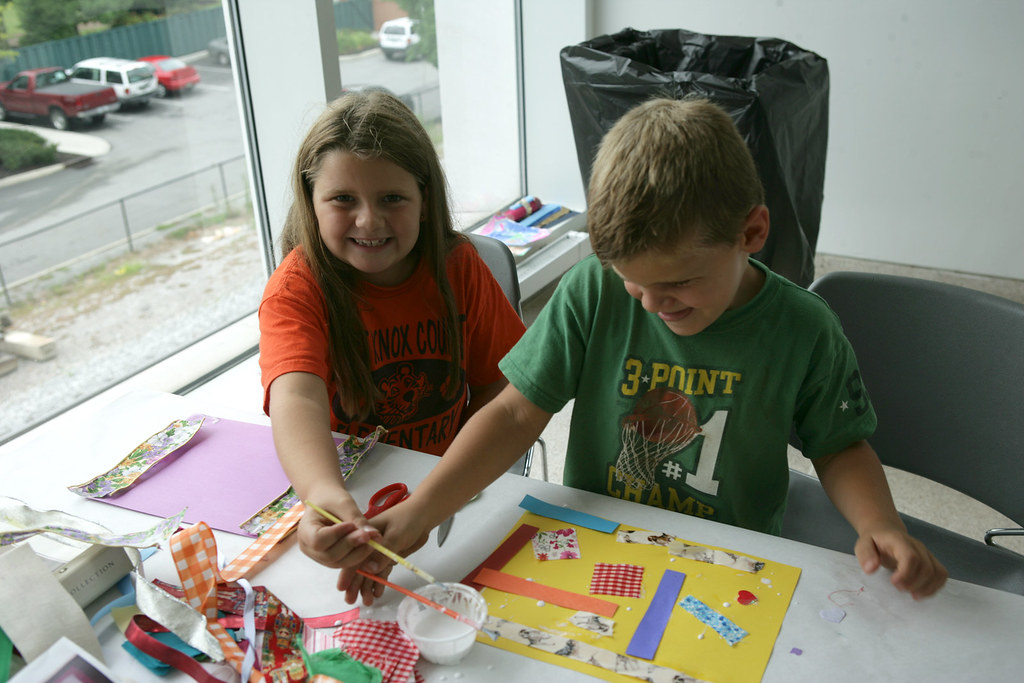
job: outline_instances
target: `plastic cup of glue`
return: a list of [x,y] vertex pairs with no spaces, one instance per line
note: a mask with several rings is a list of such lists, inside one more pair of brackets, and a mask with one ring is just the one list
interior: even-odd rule
[[[399,626],[416,644],[423,658],[436,664],[446,665],[458,663],[470,650],[476,638],[477,631],[472,627],[408,596],[399,603],[397,618]],[[470,587],[457,583],[429,584],[415,591],[432,601],[459,613],[478,623],[483,623],[487,616],[487,603],[479,592]]]

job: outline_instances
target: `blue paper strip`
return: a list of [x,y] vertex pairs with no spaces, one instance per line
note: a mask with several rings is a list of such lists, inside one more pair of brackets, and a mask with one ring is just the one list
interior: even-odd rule
[[527,494],[518,506],[534,514],[545,517],[562,521],[567,523],[605,533],[614,533],[618,527],[620,523],[611,521],[572,509],[560,507],[537,499]]
[[736,643],[748,634],[745,630],[741,628],[724,616],[715,611],[699,600],[689,595],[679,604],[688,612],[713,629],[728,642],[730,646]]
[[643,659],[653,659],[661,640],[682,586],[686,574],[671,570],[665,570],[657,589],[626,650],[626,654]]

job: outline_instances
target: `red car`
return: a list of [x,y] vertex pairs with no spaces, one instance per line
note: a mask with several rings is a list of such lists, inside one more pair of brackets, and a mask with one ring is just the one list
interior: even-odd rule
[[165,97],[169,94],[180,93],[191,89],[199,82],[200,77],[194,68],[181,60],[174,57],[163,55],[152,55],[138,58],[153,65],[158,82],[157,92],[160,97]]

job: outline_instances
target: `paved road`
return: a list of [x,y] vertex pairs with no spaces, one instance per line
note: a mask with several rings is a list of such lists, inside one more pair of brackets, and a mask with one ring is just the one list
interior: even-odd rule
[[[109,114],[102,125],[81,130],[110,142],[111,152],[87,165],[0,189],[0,241],[27,238],[3,247],[0,263],[8,284],[124,236],[126,221],[132,232],[163,224],[221,196],[225,185],[229,194],[240,191],[245,184],[243,137],[230,68],[218,66],[204,54],[191,61],[203,79],[194,91],[179,97],[152,100],[147,108]],[[440,116],[436,69],[427,62],[395,62],[385,59],[378,49],[340,60],[343,85],[382,85],[398,95],[410,95],[415,109],[424,119]],[[186,180],[170,182],[212,167],[216,168]],[[29,237],[57,224],[59,229]]]

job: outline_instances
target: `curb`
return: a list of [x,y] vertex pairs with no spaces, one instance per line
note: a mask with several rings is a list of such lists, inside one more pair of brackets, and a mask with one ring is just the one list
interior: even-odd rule
[[87,163],[96,157],[106,155],[110,150],[110,145],[107,141],[95,136],[69,131],[59,131],[43,127],[5,122],[0,122],[0,128],[5,128],[27,130],[36,134],[57,146],[58,151],[75,156],[65,162],[35,169],[0,179],[0,189],[20,183],[44,177],[71,167]]

